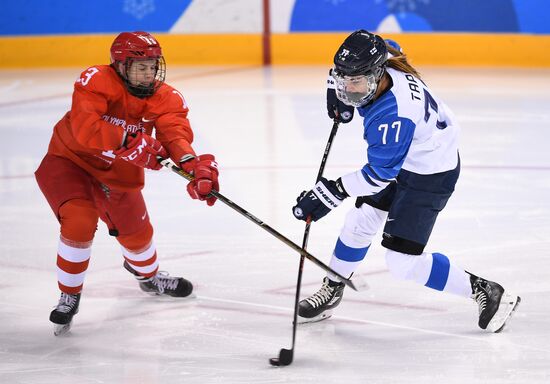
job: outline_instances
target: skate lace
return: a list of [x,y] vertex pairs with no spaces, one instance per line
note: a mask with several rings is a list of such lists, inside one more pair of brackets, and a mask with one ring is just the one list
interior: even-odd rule
[[482,284],[477,284],[473,297],[474,299],[477,303],[479,307],[479,314],[481,314],[485,309],[487,305],[487,304],[488,295],[490,295],[490,286],[487,285],[485,288],[480,285]]
[[167,272],[161,271],[150,281],[159,289],[159,293],[163,293],[166,290],[175,290],[178,285],[179,278],[175,277],[171,277]]
[[334,291],[334,288],[330,287],[327,283],[323,283],[322,287],[315,294],[305,300],[313,307],[316,308],[321,305],[322,305],[330,300]]
[[66,294],[67,293],[62,293],[60,299],[56,308],[56,311],[66,313],[70,312],[76,303],[76,295]]

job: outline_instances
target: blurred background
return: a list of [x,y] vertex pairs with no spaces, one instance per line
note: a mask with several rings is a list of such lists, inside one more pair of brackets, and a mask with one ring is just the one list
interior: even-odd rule
[[121,31],[144,30],[155,34],[163,46],[170,64],[194,65],[231,64],[245,65],[276,64],[328,64],[335,50],[344,37],[352,31],[363,28],[399,40],[416,65],[550,66],[550,3],[544,0],[237,0],[95,0],[90,2],[54,0],[4,1],[0,15],[0,67],[79,66],[105,62],[112,38]]

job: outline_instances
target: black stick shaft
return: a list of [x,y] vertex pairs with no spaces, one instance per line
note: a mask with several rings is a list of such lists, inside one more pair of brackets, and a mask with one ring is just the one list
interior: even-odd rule
[[[296,337],[297,326],[298,308],[300,299],[302,275],[303,275],[304,258],[303,254],[300,258],[297,280],[294,308],[293,322],[292,339],[292,343],[291,350],[294,350]],[[327,142],[316,180],[318,182],[323,175],[325,167],[332,144],[334,138],[337,132],[339,125],[339,121],[335,118],[334,123]],[[311,219],[308,219],[305,227],[302,244],[302,248],[305,252],[307,248],[311,223]]]
[[[322,269],[329,273],[333,274],[339,278],[344,284],[357,291],[355,284],[349,279],[342,276],[304,249],[258,218],[217,191],[212,190],[211,195],[215,197],[223,203],[231,208],[265,230],[269,233],[300,254],[301,256],[306,258]],[[161,164],[180,176],[190,181],[194,180],[194,176],[191,175],[175,165],[170,159],[165,159],[159,156],[157,158]]]

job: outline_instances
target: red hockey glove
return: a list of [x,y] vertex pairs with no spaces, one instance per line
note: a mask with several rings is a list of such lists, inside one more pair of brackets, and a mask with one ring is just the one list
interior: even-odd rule
[[149,169],[158,170],[162,168],[162,166],[157,160],[157,154],[165,158],[169,155],[160,142],[148,135],[141,132],[138,132],[136,136],[128,139],[126,146],[115,151],[114,154],[122,159],[140,167]]
[[189,194],[193,199],[197,199],[202,201],[206,200],[208,206],[213,206],[217,198],[213,196],[208,196],[212,190],[219,191],[218,174],[218,165],[213,154],[204,154],[180,163],[181,168],[186,172],[191,174],[196,178],[187,185],[187,190]]

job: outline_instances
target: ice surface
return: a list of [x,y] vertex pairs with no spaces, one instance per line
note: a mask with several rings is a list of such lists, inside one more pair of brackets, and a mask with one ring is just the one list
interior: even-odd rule
[[[54,269],[59,227],[32,176],[46,150],[53,125],[70,107],[72,85],[81,68],[45,70],[0,70],[0,324],[0,383],[356,383],[550,383],[550,156],[547,148],[550,135],[550,71],[531,69],[478,69],[420,68],[431,87],[456,113],[463,128],[461,139],[462,174],[456,192],[439,218],[428,249],[446,253],[466,269],[501,283],[505,288],[522,296],[522,303],[507,329],[499,335],[478,330],[476,303],[391,278],[383,261],[384,251],[378,237],[358,272],[368,280],[371,288],[363,293],[346,290],[343,302],[329,321],[299,326],[294,364],[276,369],[267,363],[282,347],[289,348],[298,256],[283,244],[221,203],[211,208],[187,197],[184,181],[167,170],[147,173],[146,197],[162,269],[184,276],[195,283],[197,297],[191,300],[159,299],[142,294],[133,278],[123,268],[119,247],[100,222],[80,306],[70,335],[55,338],[48,316],[59,297]],[[219,161],[222,193],[299,244],[305,226],[292,218],[291,207],[300,191],[312,187],[332,123],[326,116],[324,101],[326,67],[279,67],[268,69],[254,67],[168,68],[168,82],[183,92],[191,109],[189,117],[196,134],[195,147],[198,153],[214,153]],[[366,160],[360,118],[340,127],[324,174],[332,179],[358,168]],[[309,251],[327,263],[351,200],[311,227]],[[318,288],[324,273],[306,260],[302,295],[310,294]]]

